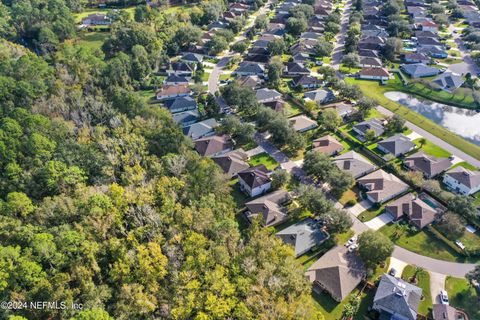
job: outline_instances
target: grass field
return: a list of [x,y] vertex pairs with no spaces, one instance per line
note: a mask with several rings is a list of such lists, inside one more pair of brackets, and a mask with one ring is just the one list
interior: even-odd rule
[[447,277],[446,282],[446,288],[449,298],[450,305],[465,311],[472,320],[480,319],[479,297],[474,288],[470,285],[466,279],[462,279],[450,277]]
[[418,231],[411,233],[403,229],[399,223],[390,223],[379,230],[391,239],[396,244],[406,249],[417,253],[426,256],[441,260],[457,262],[461,260],[459,256],[449,247],[446,244],[430,235],[425,231]]
[[438,158],[447,158],[451,156],[451,153],[440,147],[432,143],[431,141],[427,140],[426,141],[422,146],[421,141],[422,137],[413,141],[417,147],[418,147],[427,154]]
[[428,272],[424,270],[419,270],[411,265],[407,265],[403,271],[402,275],[402,279],[408,282],[416,272],[417,284],[414,284],[422,289],[422,299],[419,306],[418,312],[424,315],[428,315],[430,307],[432,309],[432,301],[430,289],[430,276]]
[[[342,314],[345,306],[348,302],[350,297],[345,298],[341,303],[338,303],[331,298],[327,293],[323,293],[319,294],[313,293],[312,296],[313,300],[316,307],[324,316],[326,320],[338,320],[342,319]],[[367,313],[368,309],[373,303],[374,292],[373,290],[366,293],[365,292],[361,294],[361,301],[358,312],[353,318],[355,320],[365,320],[364,315]],[[350,296],[359,294],[359,290],[355,289]]]
[[261,153],[254,156],[252,156],[248,162],[251,166],[255,166],[263,164],[266,168],[270,170],[274,170],[278,166],[278,162],[275,161],[271,156],[266,153]]
[[[82,19],[86,17],[91,14],[98,13],[102,13],[107,14],[107,13],[116,8],[96,8],[92,9],[87,9],[79,13],[72,14],[76,23],[80,23]],[[128,12],[133,19],[134,12],[135,10],[135,6],[131,6],[133,7],[123,8],[117,8],[120,10]]]
[[345,205],[351,200],[358,202],[360,201],[359,197],[356,191],[352,188],[353,189],[349,189],[343,193],[339,200],[339,202],[343,205]]
[[94,50],[101,49],[102,46],[105,40],[109,35],[109,33],[107,32],[83,32],[79,34],[79,36],[77,42],[80,46]]
[[450,168],[452,169],[456,167],[461,166],[467,169],[472,170],[478,170],[478,168],[473,165],[472,165],[469,163],[464,161],[462,162],[457,163]]
[[366,222],[369,221],[379,215],[383,213],[384,213],[385,207],[386,206],[380,206],[379,208],[373,207],[361,213],[358,217],[362,222]]
[[385,91],[400,90],[397,88],[393,88],[390,86],[381,86],[378,82],[365,80],[359,80],[348,78],[345,80],[351,84],[355,84],[359,86],[367,97],[376,99],[382,106],[399,115],[405,119],[420,127],[466,153],[480,160],[480,147],[469,142],[439,125],[402,105],[390,100],[384,96]]

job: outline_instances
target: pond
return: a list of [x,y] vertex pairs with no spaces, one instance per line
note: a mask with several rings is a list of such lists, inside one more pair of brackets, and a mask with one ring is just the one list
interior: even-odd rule
[[385,95],[388,99],[399,103],[420,114],[471,142],[480,146],[480,114],[473,110],[468,110],[415,97],[405,93],[393,91],[391,92],[386,92]]

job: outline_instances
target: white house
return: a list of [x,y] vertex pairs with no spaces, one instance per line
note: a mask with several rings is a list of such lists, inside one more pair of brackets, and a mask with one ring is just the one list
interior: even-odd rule
[[376,80],[387,80],[390,78],[390,74],[387,69],[383,68],[362,68],[362,69],[359,73],[359,79]]
[[241,190],[251,197],[255,197],[265,193],[270,190],[272,181],[269,175],[270,171],[263,165],[258,166],[254,167],[241,171],[237,175]]
[[470,195],[475,193],[480,190],[480,171],[475,171],[469,170],[461,166],[459,166],[445,173],[443,180],[444,184],[452,191],[462,195]]

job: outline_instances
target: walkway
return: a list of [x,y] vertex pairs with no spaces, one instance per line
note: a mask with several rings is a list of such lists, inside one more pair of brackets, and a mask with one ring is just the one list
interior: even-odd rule
[[374,230],[378,230],[389,223],[393,221],[393,216],[388,213],[383,213],[365,223],[370,229]]
[[[457,157],[462,159],[475,166],[480,167],[480,160],[477,159],[467,154],[453,146],[444,141],[440,138],[417,126],[410,122],[406,121],[406,126],[418,134],[424,137],[429,140],[433,143],[448,151]],[[394,113],[381,106],[377,106],[377,110],[381,113],[387,116],[392,116]]]

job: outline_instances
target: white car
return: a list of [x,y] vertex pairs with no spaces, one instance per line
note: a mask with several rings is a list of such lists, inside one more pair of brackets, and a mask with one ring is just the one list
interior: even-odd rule
[[357,237],[355,236],[351,238],[346,242],[345,246],[348,247],[356,243],[357,241]]
[[446,291],[444,290],[443,289],[440,293],[440,298],[441,304],[448,305],[449,305],[448,295]]
[[459,248],[463,250],[465,249],[465,245],[459,240],[456,240],[455,243]]
[[348,250],[351,252],[352,252],[358,248],[358,244],[351,244],[353,245],[349,246]]

